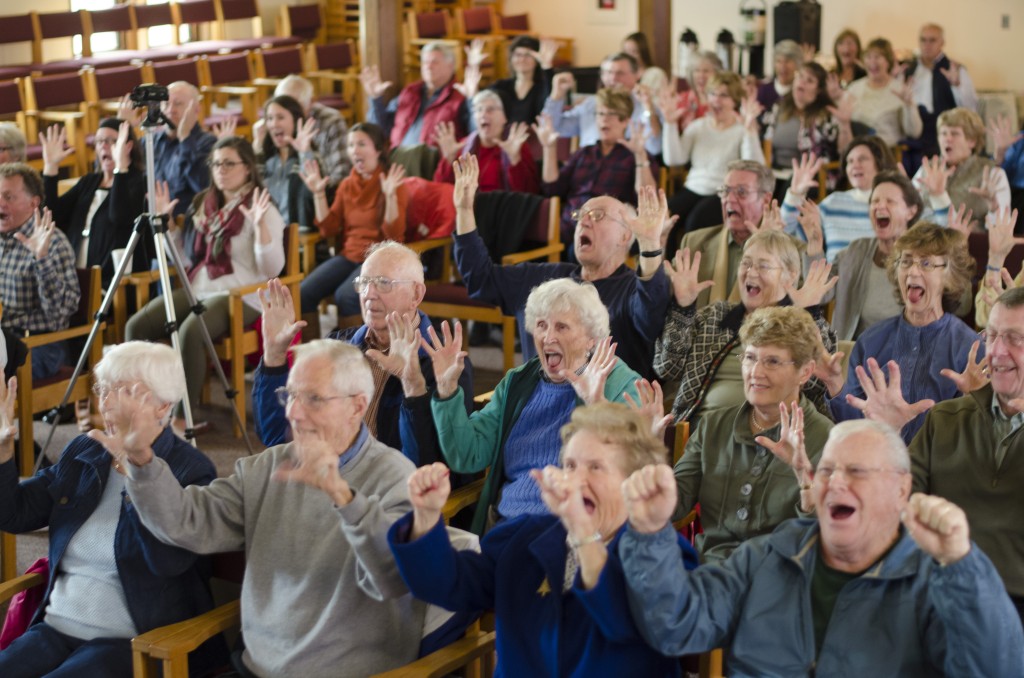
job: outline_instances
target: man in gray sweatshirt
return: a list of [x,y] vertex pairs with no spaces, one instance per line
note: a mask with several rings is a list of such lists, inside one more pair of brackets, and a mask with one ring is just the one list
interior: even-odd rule
[[201,488],[181,489],[164,461],[132,442],[139,437],[129,429],[105,438],[109,451],[128,462],[128,493],[143,522],[159,539],[203,554],[244,549],[247,563],[241,594],[241,628],[246,647],[241,659],[247,669],[258,676],[365,676],[403,665],[417,658],[427,605],[412,598],[400,577],[385,540],[388,526],[411,509],[405,484],[415,467],[403,454],[376,441],[362,421],[373,394],[373,378],[360,349],[343,342],[321,340],[297,347],[286,387],[279,390],[295,440],[238,460],[233,474]]

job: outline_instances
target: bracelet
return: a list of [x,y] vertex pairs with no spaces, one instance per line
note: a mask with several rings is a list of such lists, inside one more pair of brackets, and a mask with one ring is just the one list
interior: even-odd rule
[[570,534],[567,539],[570,548],[577,549],[585,545],[602,541],[602,536],[599,531],[595,533],[579,540],[574,539]]
[[648,168],[650,167],[650,163],[651,162],[648,161],[641,163],[636,163],[636,168],[639,169]]
[[663,247],[658,249],[649,251],[640,251],[639,253],[641,257],[657,257],[662,256],[664,252]]
[[990,265],[986,265],[986,270],[992,272],[999,273],[1001,272],[1001,268],[992,266]]

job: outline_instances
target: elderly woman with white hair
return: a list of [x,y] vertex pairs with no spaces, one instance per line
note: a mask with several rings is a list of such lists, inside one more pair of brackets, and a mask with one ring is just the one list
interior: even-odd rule
[[517,122],[508,127],[508,134],[503,138],[508,121],[501,96],[493,90],[484,90],[472,97],[472,112],[476,130],[460,141],[456,137],[454,123],[441,121],[436,127],[435,136],[441,156],[433,178],[435,182],[455,183],[455,174],[452,164],[457,158],[472,154],[477,157],[480,169],[479,192],[499,190],[535,193],[539,192],[539,179],[537,166],[526,143],[530,135],[530,125],[524,122]]
[[[177,351],[165,345],[129,341],[110,350],[95,369],[95,390],[106,431],[95,430],[70,442],[57,463],[20,482],[13,454],[13,416],[16,381],[12,378],[0,399],[0,529],[16,534],[49,527],[49,578],[44,596],[28,630],[0,654],[0,674],[6,677],[52,675],[132,676],[131,638],[155,628],[191,618],[212,608],[212,600],[195,553],[160,542],[144,525],[125,493],[125,448],[144,446],[166,461],[181,486],[209,484],[216,476],[216,468],[204,454],[174,435],[169,425],[172,408],[185,394],[185,374]],[[211,644],[196,658],[198,668],[217,666],[222,648]]]
[[27,141],[25,136],[16,124],[9,122],[0,122],[0,164],[14,162],[26,162],[26,153]]
[[495,389],[493,397],[483,409],[467,416],[458,382],[466,354],[462,349],[462,330],[457,322],[453,333],[443,324],[443,340],[430,328],[431,342],[422,342],[432,358],[437,386],[431,405],[442,452],[451,469],[459,473],[475,473],[491,468],[473,522],[473,531],[481,534],[485,526],[521,515],[547,513],[539,491],[528,472],[558,462],[559,430],[578,405],[606,401],[625,402],[626,393],[638,399],[635,382],[641,377],[615,356],[616,345],[610,341],[608,313],[594,286],[565,278],[545,282],[530,292],[525,311],[526,324],[534,339],[537,356],[508,372]]

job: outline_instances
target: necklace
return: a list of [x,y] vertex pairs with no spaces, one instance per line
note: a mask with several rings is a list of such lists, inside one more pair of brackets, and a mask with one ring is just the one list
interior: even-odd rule
[[755,434],[759,434],[769,429],[774,427],[775,424],[763,425],[758,421],[755,408],[751,408],[749,416],[749,422],[751,430]]

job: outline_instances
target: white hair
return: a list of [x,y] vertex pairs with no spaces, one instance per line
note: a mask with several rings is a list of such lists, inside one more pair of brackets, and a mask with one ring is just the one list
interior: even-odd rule
[[841,422],[831,429],[825,445],[826,448],[836,446],[852,436],[863,433],[872,433],[882,438],[884,448],[893,466],[903,471],[909,471],[911,467],[907,446],[897,431],[887,424],[867,419],[857,419]]
[[312,103],[314,88],[311,82],[304,78],[293,74],[289,74],[276,87],[274,93],[275,97],[284,95],[291,96],[298,102],[304,111],[308,111]]
[[100,384],[111,385],[118,382],[141,383],[163,404],[173,404],[182,400],[186,392],[186,386],[184,369],[178,352],[169,345],[142,341],[128,341],[108,349],[93,371],[96,382]]
[[299,362],[321,357],[326,358],[333,366],[332,380],[335,388],[339,393],[349,395],[364,394],[368,402],[372,400],[374,393],[374,383],[371,370],[363,353],[355,346],[343,341],[328,339],[321,339],[295,346],[291,350],[296,366]]
[[595,287],[589,283],[579,283],[569,278],[560,278],[547,281],[534,288],[528,297],[525,309],[525,320],[528,331],[532,333],[538,319],[572,312],[576,313],[588,336],[595,341],[603,339],[609,335],[609,314]]

